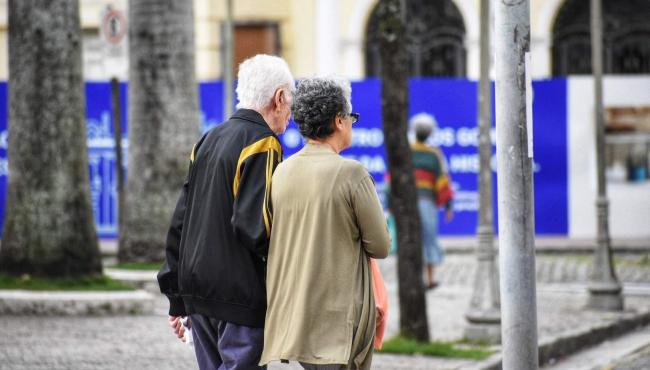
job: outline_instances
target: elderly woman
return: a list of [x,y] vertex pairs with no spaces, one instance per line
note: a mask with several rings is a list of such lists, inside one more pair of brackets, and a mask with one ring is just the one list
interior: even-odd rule
[[307,142],[303,149],[279,165],[272,179],[271,199],[273,207],[273,219],[267,269],[267,310],[262,365],[279,360],[298,360],[305,369],[370,369],[373,340],[375,330],[375,308],[368,257],[385,258],[389,251],[390,241],[383,212],[371,177],[360,163],[342,157],[338,154],[351,145],[352,125],[358,120],[358,114],[352,113],[350,101],[351,89],[348,81],[325,78],[305,79],[300,83],[295,94],[292,109],[293,116]]

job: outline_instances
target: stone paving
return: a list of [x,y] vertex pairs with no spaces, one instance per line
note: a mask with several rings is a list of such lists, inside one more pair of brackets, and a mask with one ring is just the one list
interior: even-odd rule
[[[585,310],[584,306],[587,299],[586,286],[580,283],[564,284],[550,284],[538,282],[537,304],[538,308],[538,337],[540,342],[566,331],[584,329],[600,323],[608,323],[616,320],[627,313],[616,313]],[[464,315],[470,299],[471,289],[468,282],[472,275],[470,265],[456,261],[457,256],[448,256],[439,275],[442,284],[440,288],[427,293],[427,303],[430,331],[434,340],[457,340],[462,338],[465,322]],[[392,257],[379,263],[387,285],[390,302],[397,302],[397,285],[395,261]],[[627,311],[650,309],[650,289],[637,289],[636,294],[626,296],[625,305]],[[390,310],[387,332],[388,338],[398,332],[398,315]],[[466,265],[468,270],[459,269],[459,265]],[[399,308],[391,305],[391,310]]]
[[[94,317],[56,317],[0,316],[0,326],[4,335],[0,336],[0,369],[188,369],[197,368],[192,349],[175,338],[167,324],[167,303],[165,297],[157,296],[153,314],[136,316]],[[434,340],[456,340],[461,338],[465,322],[463,315],[468,305],[471,289],[472,264],[468,257],[449,255],[439,275],[442,284],[440,288],[426,293],[430,331]],[[538,286],[538,322],[540,342],[565,332],[613,322],[630,313],[606,313],[583,310],[587,296],[582,284],[547,284],[542,282]],[[475,361],[374,354],[373,369],[462,369],[476,365]],[[398,330],[397,286],[394,256],[379,262],[388,286],[390,305],[387,337],[396,334]],[[632,295],[626,296],[626,310],[648,309],[650,305],[650,289],[641,288]],[[272,364],[270,370],[299,369],[296,365],[286,365]]]
[[[536,277],[538,283],[587,283],[591,269],[592,258],[590,254],[565,254],[561,255],[555,254],[537,254],[536,259]],[[650,252],[643,254],[622,254],[615,257],[615,264],[618,277],[620,281],[630,283],[650,283]],[[470,254],[448,254],[437,276],[444,284],[462,285],[471,285],[473,276],[474,264],[474,257]]]
[[608,370],[646,370],[650,369],[650,345],[641,350],[625,358],[606,368]]

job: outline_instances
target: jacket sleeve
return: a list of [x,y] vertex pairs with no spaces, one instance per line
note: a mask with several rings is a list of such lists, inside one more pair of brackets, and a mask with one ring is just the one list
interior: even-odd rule
[[379,200],[376,191],[373,180],[367,173],[364,178],[353,191],[352,204],[360,231],[361,245],[370,256],[374,258],[384,258],[388,255],[391,243],[386,220]]
[[186,316],[183,300],[179,293],[178,284],[178,270],[179,252],[183,223],[186,207],[186,201],[188,184],[187,180],[183,186],[172,217],[166,240],[166,259],[158,273],[157,278],[161,292],[168,297],[170,304],[169,315],[174,316]]
[[195,156],[196,151],[203,139],[193,147],[191,154],[188,174],[182,188],[174,211],[172,217],[166,240],[166,255],[165,260],[158,273],[157,278],[161,292],[167,296],[170,302],[169,316],[186,316],[183,300],[179,293],[178,282],[178,268],[181,238],[183,226],[183,222],[186,210],[190,173]]
[[272,209],[270,200],[272,174],[281,160],[281,147],[277,137],[269,136],[258,141],[245,148],[240,156],[233,188],[234,193],[233,214],[231,222],[236,238],[247,248],[252,252],[261,257],[267,257],[272,221]]

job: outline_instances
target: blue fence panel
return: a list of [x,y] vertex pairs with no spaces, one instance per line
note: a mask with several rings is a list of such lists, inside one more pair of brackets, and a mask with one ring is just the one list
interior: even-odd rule
[[[477,185],[478,159],[476,82],[456,79],[412,79],[410,83],[410,102],[409,115],[425,112],[435,115],[439,127],[430,142],[441,147],[447,157],[456,197],[454,222],[447,224],[441,221],[440,232],[444,235],[472,235],[476,229],[478,202]],[[534,119],[536,219],[536,233],[566,235],[568,231],[567,218],[567,178],[566,81],[561,79],[534,82]],[[117,208],[115,165],[110,84],[101,82],[88,82],[86,86],[88,147],[91,192],[98,232],[101,238],[114,238],[117,234],[116,216]],[[375,78],[352,83],[352,98],[353,110],[361,114],[361,121],[354,126],[352,147],[342,152],[344,156],[358,160],[364,164],[377,183],[379,195],[383,198],[384,178],[387,167],[382,126],[381,103],[381,82]],[[199,84],[201,128],[203,132],[223,121],[223,85],[219,80]],[[0,83],[0,218],[4,214],[7,174],[7,83]],[[286,158],[301,148],[304,141],[292,121],[281,139]],[[127,85],[121,84],[121,99],[124,163],[127,163],[128,146],[127,117]],[[496,177],[493,188],[496,221]]]
[[555,80],[538,81],[533,83],[534,93],[533,112],[534,152],[535,168],[534,179],[536,232],[540,234],[568,235],[568,164],[567,91],[567,84],[565,79],[553,79]]
[[[91,194],[97,231],[100,237],[117,237],[117,184],[114,142],[114,132],[113,121],[114,113],[111,98],[111,87],[109,83],[97,82],[89,82],[85,84],[86,102],[87,139]],[[123,161],[125,167],[128,159],[127,154],[128,136],[126,119],[127,115],[126,104],[126,84],[120,84],[122,131]]]

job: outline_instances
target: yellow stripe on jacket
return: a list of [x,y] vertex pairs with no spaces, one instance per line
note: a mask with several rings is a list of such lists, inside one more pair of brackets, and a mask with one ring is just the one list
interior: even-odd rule
[[[240,181],[241,173],[241,168],[244,161],[249,157],[253,155],[258,154],[272,150],[280,154],[281,152],[281,146],[279,142],[276,138],[272,136],[268,136],[244,148],[241,152],[238,161],[237,165],[234,179],[233,184],[233,194],[236,198],[238,190]],[[267,185],[268,187],[268,180]]]

